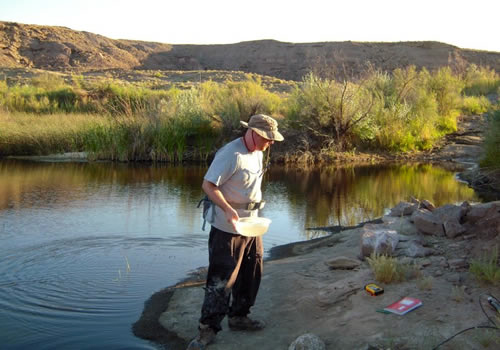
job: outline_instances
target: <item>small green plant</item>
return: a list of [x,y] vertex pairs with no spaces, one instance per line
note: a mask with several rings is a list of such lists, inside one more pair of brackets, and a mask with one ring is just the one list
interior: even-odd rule
[[461,302],[465,300],[465,286],[453,286],[452,288],[451,295],[451,299],[457,302]]
[[500,335],[498,334],[498,330],[485,329],[487,330],[483,330],[476,335],[474,337],[480,345],[484,348],[499,348],[496,346],[500,345]]
[[373,253],[367,260],[375,276],[376,280],[382,283],[387,283],[403,281],[406,277],[406,268],[396,258],[385,255],[381,255]]
[[485,254],[482,258],[473,260],[470,265],[469,271],[479,280],[490,284],[497,285],[500,283],[500,268],[498,265],[498,246],[495,246],[490,253]]
[[422,276],[421,278],[417,279],[417,287],[421,290],[431,290],[433,286],[433,284],[434,278],[431,276]]

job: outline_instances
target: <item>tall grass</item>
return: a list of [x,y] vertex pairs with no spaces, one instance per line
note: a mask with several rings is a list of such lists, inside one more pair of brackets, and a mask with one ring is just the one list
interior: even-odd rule
[[[218,145],[233,135],[241,120],[247,120],[252,114],[259,113],[273,114],[278,110],[281,100],[278,96],[264,89],[258,80],[221,85],[209,82],[187,90],[172,89],[159,91],[120,85],[109,81],[87,86],[80,82],[77,87],[71,87],[56,79],[54,83],[55,89],[50,90],[49,78],[43,77],[40,82],[35,82],[31,85],[9,87],[3,81],[0,87],[0,155],[19,154],[43,154],[66,151],[88,151],[91,158],[127,161],[146,160],[180,162],[186,159],[205,161]],[[69,91],[66,96],[60,91]]]
[[[29,85],[10,85],[0,80],[0,155],[17,154],[42,154],[65,151],[87,151],[95,159],[171,161],[176,162],[188,159],[205,159],[222,143],[241,133],[239,122],[248,120],[251,115],[259,113],[270,114],[280,119],[280,129],[307,142],[310,151],[322,154],[331,151],[351,151],[355,149],[374,149],[393,152],[403,152],[431,149],[442,136],[456,130],[456,118],[460,113],[480,114],[492,109],[491,99],[484,96],[498,90],[500,78],[493,70],[471,65],[463,74],[457,74],[447,67],[431,72],[410,67],[395,70],[391,73],[368,71],[363,78],[356,81],[336,81],[309,74],[290,94],[278,94],[266,90],[258,77],[252,76],[246,81],[227,81],[223,83],[205,81],[187,89],[172,88],[157,90],[110,79],[90,82],[77,75],[67,82],[58,74],[46,73],[34,78]],[[498,147],[495,135],[499,133],[492,132],[487,141],[490,145],[486,162],[500,164],[496,151]]]

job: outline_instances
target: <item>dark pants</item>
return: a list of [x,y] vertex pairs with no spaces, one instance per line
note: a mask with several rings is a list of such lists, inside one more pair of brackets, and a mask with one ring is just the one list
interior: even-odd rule
[[[203,305],[201,314],[200,323],[207,325],[216,332],[221,330],[221,323],[226,314],[230,317],[237,316],[246,316],[250,311],[250,307],[253,306],[258,292],[263,268],[263,252],[262,237],[247,237],[224,232],[212,226],[208,243],[209,249],[209,265]],[[233,300],[230,305],[231,295]]]

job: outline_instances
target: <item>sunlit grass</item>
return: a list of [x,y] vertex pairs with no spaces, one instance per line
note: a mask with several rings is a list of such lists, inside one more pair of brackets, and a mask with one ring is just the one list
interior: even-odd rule
[[[492,106],[483,94],[490,93],[500,85],[500,78],[494,71],[472,65],[461,73],[455,73],[448,66],[433,72],[413,67],[397,69],[390,73],[367,71],[362,80],[341,82],[322,78],[311,73],[296,85],[274,78],[239,72],[175,72],[163,71],[140,72],[110,71],[105,78],[74,76],[69,79],[63,74],[45,73],[18,84],[10,85],[0,80],[0,112],[3,123],[0,129],[1,155],[16,154],[45,154],[54,152],[87,151],[93,159],[108,159],[124,161],[145,160],[179,162],[188,159],[206,160],[218,147],[240,131],[239,123],[258,113],[270,114],[279,119],[280,129],[296,138],[307,141],[307,149],[301,150],[303,154],[312,155],[310,162],[325,155],[356,150],[381,150],[396,153],[431,150],[443,136],[457,130],[456,118],[461,112],[479,114]],[[491,166],[500,162],[495,156],[496,138],[490,137],[491,150],[486,161]],[[291,87],[286,93],[271,91],[271,86],[282,84]],[[285,159],[300,159],[292,154]],[[294,141],[286,138],[285,144]]]

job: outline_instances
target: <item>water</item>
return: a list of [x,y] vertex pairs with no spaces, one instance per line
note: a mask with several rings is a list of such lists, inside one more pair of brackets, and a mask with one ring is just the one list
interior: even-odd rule
[[[154,293],[183,279],[188,272],[207,264],[207,231],[201,231],[202,219],[196,205],[203,194],[200,187],[206,167],[198,166],[179,167],[101,163],[42,163],[0,160],[0,310],[0,343],[3,349],[56,349],[67,348],[90,349],[155,349],[155,345],[133,336],[131,326],[140,316],[145,301]],[[264,237],[266,257],[273,246],[314,238],[321,234],[305,228],[335,225],[351,225],[379,217],[400,201],[413,196],[439,204],[479,200],[471,189],[456,180],[452,171],[427,165],[397,165],[381,167],[361,167],[344,169],[326,168],[310,171],[275,166],[265,176],[264,197],[268,202],[260,214],[273,220],[269,231]]]

